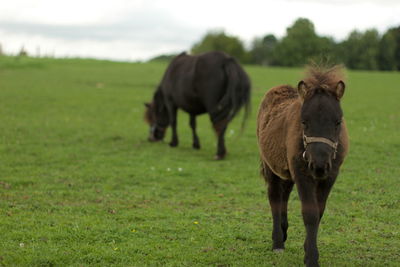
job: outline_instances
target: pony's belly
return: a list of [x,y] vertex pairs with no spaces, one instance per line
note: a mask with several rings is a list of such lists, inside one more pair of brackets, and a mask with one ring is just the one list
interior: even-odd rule
[[277,165],[272,164],[267,161],[268,166],[269,166],[273,173],[280,177],[281,179],[286,180],[291,180],[290,171],[289,173],[289,169],[286,165],[286,168],[281,166],[282,164]]
[[179,107],[186,112],[192,115],[200,115],[206,113],[207,111],[204,107],[199,105],[193,106],[188,106],[184,105],[184,106]]
[[190,114],[197,115],[199,115],[207,112],[205,105],[203,104],[199,98],[189,97],[191,98],[187,97],[186,98],[178,99],[174,99],[174,102],[177,107]]

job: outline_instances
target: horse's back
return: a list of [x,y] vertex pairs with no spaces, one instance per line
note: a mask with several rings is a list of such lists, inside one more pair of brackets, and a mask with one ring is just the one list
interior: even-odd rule
[[220,100],[224,95],[226,91],[226,74],[223,66],[230,57],[226,53],[214,51],[198,55],[190,55],[183,53],[178,56],[170,63],[162,82],[163,91],[172,99],[175,105],[180,108],[191,114],[199,114],[208,112],[217,105]]
[[192,79],[195,71],[195,67],[197,58],[193,56],[189,55],[185,53],[181,53],[172,60],[167,69],[165,73],[162,81],[162,85],[166,87],[175,87],[179,80],[184,79]]
[[267,123],[273,118],[283,115],[288,106],[294,101],[298,98],[298,93],[294,88],[289,85],[283,85],[271,88],[265,95],[260,105],[258,116],[258,131],[264,128]]
[[195,79],[197,64],[199,57],[186,54],[187,53],[182,53],[173,59],[169,65],[165,73],[160,86],[169,102],[170,100],[176,106],[190,113],[201,113],[205,111],[204,106],[198,101],[198,97],[193,88],[193,84]]
[[200,80],[204,80],[209,81],[211,74],[211,78],[216,76],[217,74],[222,75],[222,70],[224,62],[230,57],[226,54],[221,52],[214,51],[216,52],[210,52],[198,55],[189,55],[185,53],[182,53],[173,59],[168,67],[166,72],[164,76],[163,83],[168,83],[174,86],[184,85],[186,87],[192,87],[196,81]]
[[212,94],[213,98],[219,99],[223,94],[225,87],[226,77],[224,69],[224,65],[229,57],[225,53],[219,52],[210,52],[203,54],[199,55],[196,64],[195,74],[193,83],[194,89],[201,96],[208,96]]

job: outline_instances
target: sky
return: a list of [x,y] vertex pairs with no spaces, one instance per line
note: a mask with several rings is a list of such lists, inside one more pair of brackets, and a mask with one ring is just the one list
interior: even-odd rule
[[29,55],[38,56],[73,57],[86,57],[126,61],[147,60],[157,55],[188,51],[192,45],[200,40],[209,30],[224,30],[227,34],[238,36],[248,47],[255,37],[261,37],[271,33],[279,38],[285,35],[287,27],[291,26],[296,19],[301,17],[310,19],[314,24],[316,31],[319,35],[330,36],[339,41],[345,39],[352,30],[356,29],[362,31],[375,27],[381,34],[391,27],[400,26],[400,0],[248,0],[244,1],[230,0],[204,0],[200,1],[180,0],[21,0],[4,0],[0,6],[0,42],[3,52],[10,54],[17,54],[23,46]]

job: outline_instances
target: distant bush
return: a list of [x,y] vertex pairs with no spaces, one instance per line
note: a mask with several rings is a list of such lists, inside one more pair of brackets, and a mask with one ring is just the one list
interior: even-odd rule
[[[249,49],[246,49],[241,39],[227,34],[222,30],[210,31],[191,47],[191,53],[196,54],[212,51],[222,51],[238,59],[241,63],[262,65],[269,66],[285,66],[290,67],[307,65],[310,61],[321,62],[327,62],[338,64],[343,64],[350,69],[379,70],[400,70],[400,26],[388,29],[384,34],[380,35],[376,29],[369,29],[363,32],[355,30],[351,32],[345,40],[341,41],[335,41],[331,36],[320,36],[316,33],[314,25],[308,18],[298,18],[295,22],[286,29],[286,35],[279,39],[272,34],[268,34],[263,37],[256,37],[251,43]],[[165,54],[150,59],[150,61],[170,61],[178,54]]]
[[173,58],[177,56],[179,54],[164,54],[162,55],[161,55],[154,57],[149,60],[149,62],[170,62]]
[[194,54],[198,54],[211,51],[220,51],[225,52],[230,55],[234,57],[243,63],[249,63],[249,53],[245,50],[243,42],[237,37],[228,35],[223,31],[210,31],[197,43],[192,46],[191,51]]
[[353,30],[346,39],[340,42],[335,42],[334,39],[328,36],[319,36],[315,31],[314,24],[309,20],[305,18],[299,18],[291,26],[287,28],[286,35],[278,40],[273,35],[269,34],[262,38],[257,37],[253,41],[249,51],[251,64],[286,66],[301,66],[307,64],[310,60],[319,61],[328,59],[331,63],[341,63],[352,69],[379,70],[400,70],[400,27],[390,29],[381,36],[376,29],[369,29],[364,32]]
[[23,57],[29,56],[28,55],[28,54],[24,47],[21,47],[21,49],[19,53],[18,52],[18,56]]
[[12,56],[0,55],[0,69],[5,69],[26,68],[42,68],[46,66],[45,62],[48,60],[44,59],[39,59],[26,56]]

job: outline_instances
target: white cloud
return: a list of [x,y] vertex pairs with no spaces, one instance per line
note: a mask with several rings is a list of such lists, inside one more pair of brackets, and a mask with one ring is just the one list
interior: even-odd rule
[[230,34],[238,36],[248,43],[255,37],[271,33],[279,37],[283,36],[287,28],[299,17],[310,18],[319,34],[332,36],[339,40],[345,38],[353,28],[363,30],[376,27],[381,33],[390,26],[398,26],[400,22],[400,0],[355,0],[351,1],[341,0],[285,0],[281,1],[255,0],[240,1],[214,0],[193,1],[175,0],[96,0],[71,0],[67,1],[47,0],[15,0],[3,2],[0,11],[0,42],[6,52],[17,52],[23,44],[30,53],[35,53],[37,47],[41,47],[41,52],[48,51],[58,56],[69,55],[119,59],[145,59],[160,53],[178,52],[187,49],[208,30],[217,28],[224,29]]
[[113,22],[125,14],[127,10],[140,10],[146,1],[138,0],[115,0],[111,1],[107,0],[70,0],[66,1],[52,0],[15,0],[11,1],[4,1],[0,10],[0,17],[2,21],[17,22],[27,22],[43,24],[60,25],[81,25],[102,23],[103,24]]
[[[104,59],[125,60],[133,61],[140,60],[146,60],[156,55],[175,52],[177,53],[186,50],[189,44],[184,45],[177,43],[171,43],[163,42],[163,43],[143,41],[129,41],[121,39],[105,40],[75,39],[66,40],[59,38],[49,38],[38,35],[22,34],[6,34],[8,42],[2,44],[2,48],[6,53],[17,54],[23,46],[29,55],[38,56],[73,57],[87,57]],[[5,33],[0,30],[0,40],[4,40]]]

